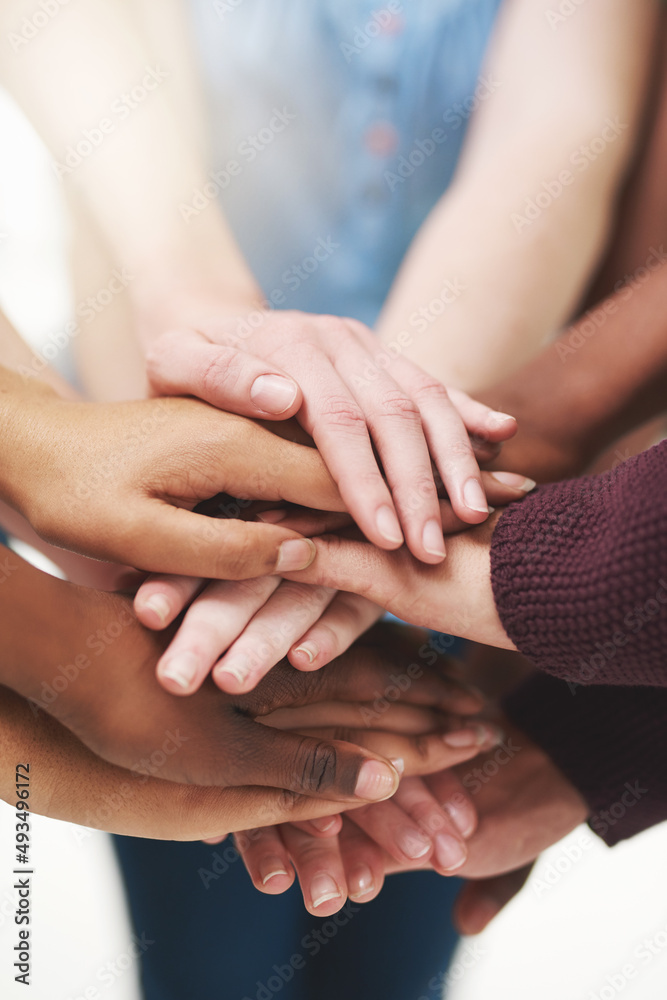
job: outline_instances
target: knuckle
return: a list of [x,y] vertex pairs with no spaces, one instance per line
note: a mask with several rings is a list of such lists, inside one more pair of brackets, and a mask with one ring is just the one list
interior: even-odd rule
[[215,354],[203,365],[200,375],[200,380],[203,393],[206,398],[216,397],[222,392],[233,393],[239,386],[243,370],[242,355],[233,348],[218,347]]
[[332,396],[327,399],[322,408],[321,415],[321,420],[338,429],[358,433],[364,432],[366,424],[364,413],[351,397],[339,396]]
[[295,784],[306,794],[321,794],[335,786],[338,769],[338,755],[336,747],[326,742],[313,742],[304,738],[295,756],[294,765],[294,772]]
[[381,415],[395,418],[399,418],[403,421],[407,421],[416,422],[421,420],[421,416],[419,407],[416,401],[403,393],[398,387],[384,390],[381,394],[379,400]]
[[444,385],[436,380],[424,374],[419,374],[416,378],[414,384],[414,395],[419,403],[451,403],[449,393]]

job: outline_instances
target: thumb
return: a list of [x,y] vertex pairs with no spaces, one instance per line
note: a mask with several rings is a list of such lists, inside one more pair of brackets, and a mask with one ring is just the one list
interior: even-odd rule
[[220,409],[255,419],[286,419],[295,415],[302,404],[302,393],[296,381],[282,369],[251,354],[233,347],[213,344],[197,330],[172,330],[160,336],[149,352],[146,360],[148,377],[153,392],[158,395],[187,395],[199,398]]
[[490,878],[466,882],[455,903],[453,917],[456,928],[463,935],[473,935],[481,933],[500,912],[518,893],[524,885],[533,867],[532,863],[519,869]]

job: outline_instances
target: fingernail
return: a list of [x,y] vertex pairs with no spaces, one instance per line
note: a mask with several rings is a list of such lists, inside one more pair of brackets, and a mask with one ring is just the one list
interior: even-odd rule
[[269,374],[256,377],[250,391],[250,398],[257,407],[268,413],[280,414],[286,411],[294,402],[298,391],[296,383],[290,379],[276,374]]
[[391,508],[385,505],[380,507],[376,515],[376,525],[379,532],[386,540],[396,544],[402,544],[404,540],[397,517]]
[[260,876],[262,885],[266,885],[272,878],[279,876],[285,876],[289,877],[289,873],[285,868],[281,859],[277,857],[264,858],[260,865]]
[[359,865],[348,877],[348,886],[350,898],[355,899],[364,897],[373,891],[375,887],[372,872],[368,866],[364,865]]
[[323,817],[310,820],[311,825],[315,827],[319,832],[324,833],[331,829],[336,825],[337,817]]
[[164,595],[160,594],[154,594],[144,601],[144,608],[152,610],[158,617],[163,625],[166,624],[171,612],[171,605]]
[[310,888],[313,908],[317,908],[324,903],[335,898],[341,898],[341,892],[332,877],[324,873],[313,877]]
[[168,661],[165,665],[160,667],[160,677],[164,679],[168,679],[173,681],[183,689],[189,688],[193,682],[199,666],[199,659],[192,653],[185,652],[177,655]]
[[448,733],[443,736],[443,740],[448,746],[459,749],[464,749],[470,747],[480,747],[487,744],[492,746],[498,743],[502,742],[503,737],[502,733],[496,726],[477,724],[455,732]]
[[405,768],[405,763],[403,758],[390,758],[391,762],[400,777],[403,775]]
[[442,525],[434,519],[427,522],[424,528],[422,540],[425,551],[433,555],[444,558],[446,554],[444,542]]
[[465,502],[469,509],[488,514],[488,505],[484,491],[479,481],[475,478],[471,478],[466,481],[463,490],[463,497]]
[[538,485],[535,481],[522,475],[509,472],[493,472],[492,475],[497,481],[504,485],[527,492],[531,491]]
[[314,560],[316,553],[316,547],[310,539],[294,539],[283,542],[279,548],[278,557],[275,569],[279,573],[296,571],[306,569]]
[[355,789],[355,796],[368,801],[380,801],[392,796],[398,785],[398,777],[396,771],[379,761],[367,760],[361,767]]
[[460,804],[451,799],[445,802],[440,805],[450,818],[463,837],[467,838],[471,835],[475,828],[475,819],[471,817],[469,809],[465,808]]
[[435,848],[435,856],[440,867],[446,870],[453,870],[460,867],[466,860],[466,852],[464,846],[452,836],[445,834],[438,834],[435,838],[434,844]]
[[420,833],[410,830],[402,830],[396,836],[396,843],[399,848],[406,856],[412,860],[417,860],[425,856],[431,849],[433,845],[430,839]]
[[491,506],[488,506],[488,513],[491,514],[495,512],[496,508]]
[[262,522],[272,524],[278,523],[283,520],[288,516],[288,511],[281,509],[276,509],[274,510],[265,511],[256,515],[257,519]]
[[217,668],[215,672],[217,680],[223,679],[225,675],[231,676],[240,684],[244,684],[247,680],[250,673],[250,665],[246,657],[239,657],[221,667]]
[[516,418],[510,415],[500,411],[492,411],[489,415],[487,423],[493,428],[508,422],[516,422]]
[[310,664],[312,665],[319,653],[319,648],[313,643],[307,642],[309,643],[304,643],[295,648],[294,652],[300,652],[307,656]]

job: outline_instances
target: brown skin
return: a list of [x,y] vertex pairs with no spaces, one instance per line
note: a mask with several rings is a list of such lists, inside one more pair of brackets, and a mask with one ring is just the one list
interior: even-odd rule
[[[247,419],[223,413],[195,400],[176,398],[112,404],[94,404],[64,400],[44,384],[0,368],[0,415],[4,429],[0,446],[0,496],[27,518],[42,539],[96,558],[153,571],[232,579],[246,578],[275,571],[281,543],[300,536],[277,525],[214,520],[191,512],[199,502],[222,492],[255,499],[300,502],[318,509],[341,510],[345,507],[317,451],[279,438]],[[303,566],[313,557],[312,547],[304,541]]]

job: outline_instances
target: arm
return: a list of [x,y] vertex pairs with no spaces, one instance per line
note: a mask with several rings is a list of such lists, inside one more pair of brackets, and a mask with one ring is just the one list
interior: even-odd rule
[[[505,440],[516,428],[511,417],[490,424],[485,411],[460,398],[453,403],[441,385],[403,357],[386,369],[374,363],[375,340],[370,330],[354,320],[292,313],[275,314],[265,303],[215,201],[187,224],[178,208],[207,182],[204,156],[192,139],[193,129],[184,119],[183,90],[191,91],[191,75],[185,58],[155,70],[155,53],[164,41],[153,32],[140,32],[128,0],[95,0],[70,7],[14,59],[3,62],[4,80],[34,122],[54,156],[54,170],[89,213],[116,263],[125,269],[136,324],[142,335],[151,390],[160,395],[193,395],[219,408],[262,419],[282,419],[296,415],[320,450],[352,515],[375,545],[392,550],[406,543],[426,563],[444,559],[431,455],[461,519],[479,524],[489,512],[467,431],[484,434],[493,441]],[[0,29],[10,28],[24,7],[22,0],[13,0],[0,11]],[[123,96],[139,82],[148,95],[138,107],[128,109]],[[171,1],[159,7],[168,24],[179,12]],[[66,153],[82,141],[88,155]],[[155,16],[155,2],[141,6]],[[382,475],[372,445],[382,461]]]
[[539,481],[551,481],[580,473],[607,447],[624,434],[664,411],[667,394],[667,262],[660,262],[660,251],[656,251],[639,280],[625,284],[579,319],[554,342],[543,349],[535,359],[482,394],[488,404],[516,414],[520,427],[515,439],[503,446],[502,467],[527,473]]
[[[498,87],[475,114],[455,181],[422,227],[400,272],[379,323],[382,339],[391,343],[401,331],[412,331],[408,355],[441,381],[475,392],[530,358],[573,312],[608,236],[615,195],[635,141],[659,7],[651,0],[630,5],[621,0],[591,0],[565,24],[553,26],[553,5],[547,0],[513,0],[505,5],[485,73]],[[446,279],[455,279],[465,289],[440,317],[419,318],[417,312],[438,296]]]
[[493,517],[486,525],[450,539],[445,566],[419,568],[407,553],[383,554],[364,543],[336,537],[313,540],[319,554],[309,570],[293,578],[359,593],[405,620],[504,648],[517,648],[540,668],[577,685],[581,683],[667,685],[664,658],[667,629],[667,441],[599,476],[549,485]]

